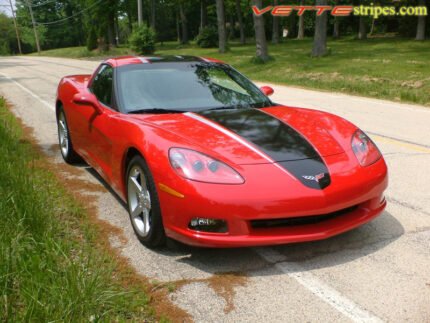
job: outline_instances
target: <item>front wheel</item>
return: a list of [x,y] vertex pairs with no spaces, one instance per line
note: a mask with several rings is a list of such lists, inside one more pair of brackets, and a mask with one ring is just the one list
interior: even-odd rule
[[161,212],[158,197],[153,179],[149,169],[143,158],[139,156],[135,156],[130,162],[127,169],[126,181],[127,185],[127,198],[129,214],[134,231],[139,240],[146,246],[152,248],[158,247],[165,244],[166,238],[162,221]]
[[68,126],[66,117],[64,111],[62,107],[60,107],[57,116],[58,137],[59,141],[60,149],[63,159],[70,164],[75,164],[83,161],[82,160],[81,157],[77,154],[73,147]]

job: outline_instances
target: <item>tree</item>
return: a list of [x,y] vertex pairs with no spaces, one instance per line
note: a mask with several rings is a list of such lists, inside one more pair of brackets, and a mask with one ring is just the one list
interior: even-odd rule
[[184,5],[182,1],[179,1],[179,12],[181,27],[181,44],[187,44],[188,42],[188,35],[187,18],[185,14],[184,7]]
[[[279,42],[279,17],[275,16],[273,16],[273,20],[272,35],[272,43],[274,44],[278,44]],[[276,6],[278,5],[278,0],[274,0],[273,4]]]
[[236,12],[238,20],[240,33],[240,42],[241,44],[245,44],[246,42],[244,26],[242,10],[241,5],[241,0],[237,0],[235,1],[236,7]]
[[339,32],[339,17],[334,17],[333,30],[333,35],[332,35],[335,39],[339,38],[340,33]]
[[[254,14],[253,15],[254,27],[255,31],[256,49],[256,58],[263,62],[269,61],[270,57],[268,53],[268,49],[265,31],[265,25],[263,15],[258,16]],[[252,0],[252,4],[260,8],[262,7],[262,0]]]
[[133,32],[129,38],[129,42],[132,49],[139,54],[145,54],[143,55],[153,54],[155,50],[155,39],[156,37],[155,32],[152,28],[145,25],[141,25],[139,26],[135,26]]
[[[334,17],[333,28],[333,35],[332,35],[334,39],[340,38],[339,37],[339,17],[335,16],[337,17]],[[334,2],[336,6],[338,4],[337,0]]]
[[88,34],[87,43],[86,45],[88,50],[91,51],[97,48],[97,35],[95,29],[95,27],[91,26],[89,29]]
[[[426,21],[426,16],[418,16],[417,31],[416,36],[416,40],[422,41],[425,40]],[[426,6],[425,0],[419,0],[419,5],[422,6]]]
[[[327,11],[319,16],[316,16],[315,23],[315,30],[312,54],[313,57],[319,57],[323,56],[327,54]],[[316,0],[316,5],[320,5],[324,6],[327,5],[327,0]]]
[[156,22],[156,2],[155,0],[151,0],[151,21],[150,25],[153,30],[155,31],[157,29],[155,28]]
[[201,30],[207,26],[207,7],[206,0],[200,0],[200,30]]
[[227,37],[226,33],[225,16],[224,0],[216,0],[217,21],[218,29],[219,48],[219,52],[221,53],[225,53],[226,51],[226,47]]
[[0,36],[1,34],[0,41],[0,55],[7,55],[11,54],[11,47],[16,44],[16,37],[13,28],[12,19],[4,14],[0,12]]
[[[299,16],[299,27],[298,32],[297,39],[302,40],[300,39],[304,39],[304,14],[303,14]],[[301,0],[300,3],[301,6],[305,5],[304,4],[304,0]]]
[[359,26],[358,39],[363,40],[367,39],[367,24],[366,17],[362,16],[360,16],[359,21]]

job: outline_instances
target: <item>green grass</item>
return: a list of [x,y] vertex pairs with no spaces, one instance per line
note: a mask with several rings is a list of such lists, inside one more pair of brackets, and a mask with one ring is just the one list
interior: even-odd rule
[[86,212],[61,186],[55,176],[48,170],[40,165],[46,161],[22,135],[22,132],[17,122],[6,109],[4,100],[0,97],[0,302],[0,322],[50,322],[54,321],[69,322],[144,320],[154,320],[147,296],[142,289],[135,288],[125,289],[125,271],[118,270],[119,265],[109,253],[96,242],[103,238],[90,223]]
[[[158,45],[158,54],[183,54],[212,57],[220,59],[230,64],[254,80],[331,91],[341,92],[396,101],[411,102],[430,106],[430,42],[424,42],[395,38],[375,38],[362,41],[347,38],[334,41],[329,40],[330,55],[322,58],[310,58],[310,51],[313,43],[311,39],[299,40],[289,40],[281,44],[270,46],[270,54],[275,60],[263,65],[250,63],[255,53],[255,48],[253,44],[242,46],[235,43],[230,44],[230,51],[225,54],[219,54],[217,49],[201,49],[194,45],[184,46],[179,46],[175,43],[167,43],[163,46]],[[70,48],[43,52],[43,55],[70,57],[103,57],[96,52],[80,55],[84,48]],[[112,56],[132,53],[126,48],[118,48],[108,54]]]

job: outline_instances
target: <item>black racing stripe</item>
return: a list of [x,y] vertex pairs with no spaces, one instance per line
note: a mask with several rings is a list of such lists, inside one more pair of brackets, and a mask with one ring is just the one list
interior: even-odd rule
[[263,152],[292,174],[305,185],[311,188],[320,189],[327,187],[330,183],[330,176],[327,168],[324,162],[312,145],[299,133],[291,127],[276,118],[257,109],[230,109],[228,110],[211,110],[200,112],[199,114],[223,126],[258,147]]

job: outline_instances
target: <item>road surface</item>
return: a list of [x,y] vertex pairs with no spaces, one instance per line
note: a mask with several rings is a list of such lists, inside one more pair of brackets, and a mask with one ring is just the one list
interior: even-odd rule
[[[338,94],[312,91],[274,85],[275,90],[274,101],[288,105],[313,108],[331,112],[347,118],[369,133],[381,149],[389,166],[390,184],[387,193],[388,207],[380,217],[359,229],[325,241],[275,247],[222,250],[198,249],[183,247],[153,251],[146,249],[134,237],[126,210],[90,171],[83,168],[78,171],[81,181],[97,183],[102,190],[97,195],[98,217],[123,230],[126,239],[122,241],[112,236],[111,241],[139,272],[153,280],[169,283],[177,288],[169,296],[174,303],[188,312],[196,322],[303,322],[328,321],[333,322],[396,321],[430,322],[430,108]],[[59,151],[51,149],[57,142],[54,108],[56,87],[60,78],[65,75],[91,73],[98,63],[90,61],[39,57],[0,57],[0,92],[13,106],[14,113],[22,119],[26,125],[34,129],[34,134],[42,148],[60,162]]]

